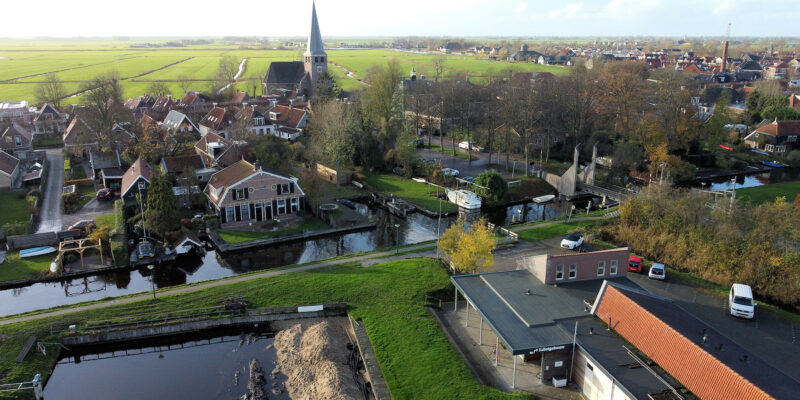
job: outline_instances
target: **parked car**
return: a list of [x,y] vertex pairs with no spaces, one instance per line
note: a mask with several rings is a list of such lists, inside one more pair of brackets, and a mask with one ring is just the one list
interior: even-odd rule
[[98,191],[97,190],[96,196],[97,200],[103,201],[105,200],[109,200],[114,197],[113,196],[113,191],[107,188],[103,188]]
[[463,180],[468,182],[470,183],[474,183],[475,179],[475,177],[471,176],[466,176],[462,178]]
[[68,227],[68,230],[76,230],[85,231],[89,228],[94,226],[95,222],[92,220],[81,220],[73,224]]
[[416,138],[411,141],[411,144],[417,148],[421,148],[424,147],[425,142],[424,139]]
[[648,274],[648,278],[652,279],[665,280],[666,268],[664,264],[660,263],[653,263],[650,269]]
[[730,315],[743,318],[751,319],[754,317],[755,303],[754,303],[752,290],[750,286],[745,284],[734,283],[731,288],[729,294],[729,304],[728,304]]
[[582,234],[575,232],[568,235],[562,240],[560,244],[562,248],[566,248],[572,250],[580,248],[584,243],[584,238]]
[[642,258],[637,256],[630,256],[629,258],[628,269],[629,272],[636,272],[641,273],[642,271]]
[[455,177],[459,176],[459,171],[455,169],[449,168],[443,168],[441,171],[443,175],[447,176],[451,176]]
[[140,242],[137,247],[137,255],[138,259],[151,258],[155,257],[155,247],[151,243],[147,242]]
[[459,149],[469,150],[471,146],[472,151],[474,151],[479,152],[483,150],[480,146],[478,146],[473,142],[463,141],[458,144]]

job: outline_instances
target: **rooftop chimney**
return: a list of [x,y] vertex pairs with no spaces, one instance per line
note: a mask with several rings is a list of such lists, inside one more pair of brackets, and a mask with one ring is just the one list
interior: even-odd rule
[[726,41],[724,43],[722,66],[721,72],[725,72],[726,70],[727,60],[727,56],[729,43],[730,42]]

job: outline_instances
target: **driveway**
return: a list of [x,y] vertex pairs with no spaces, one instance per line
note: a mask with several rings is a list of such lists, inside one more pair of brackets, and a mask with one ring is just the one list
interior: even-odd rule
[[647,273],[629,273],[628,278],[654,294],[671,299],[682,308],[765,361],[800,382],[800,325],[782,318],[768,311],[756,309],[755,317],[752,321],[729,316],[727,309],[727,299],[670,278],[667,271],[667,280],[663,282],[647,279]]
[[69,226],[81,220],[93,220],[99,216],[113,214],[114,210],[113,207],[114,201],[105,201],[101,202],[94,198],[73,214],[63,215],[62,220],[65,226]]
[[[473,161],[471,162],[464,157],[453,156],[452,149],[452,143],[445,140],[444,147],[445,151],[438,150],[425,147],[418,150],[418,155],[423,159],[433,160],[437,162],[441,161],[443,167],[458,169],[461,177],[468,176],[472,176],[477,177],[480,173],[489,168],[489,153],[472,150]],[[514,178],[524,175],[524,161],[511,157],[509,167],[511,169],[514,165],[514,161],[516,161],[516,171]],[[505,165],[505,153],[499,162],[496,157],[496,152],[493,152],[492,163]],[[502,176],[508,180],[512,179],[512,173],[502,169],[498,169]],[[434,145],[440,145],[440,142],[435,137],[430,144]],[[468,153],[463,149],[458,149],[459,152]],[[427,147],[427,139],[425,143]]]
[[47,170],[47,180],[43,195],[43,200],[40,206],[40,224],[37,233],[49,232],[53,232],[61,230],[63,225],[60,201],[60,194],[63,186],[64,178],[64,156],[61,149],[46,149],[46,155],[48,163]]

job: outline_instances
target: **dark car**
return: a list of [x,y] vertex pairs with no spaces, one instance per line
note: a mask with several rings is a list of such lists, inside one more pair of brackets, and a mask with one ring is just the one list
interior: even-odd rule
[[110,200],[113,196],[113,191],[107,188],[103,188],[98,191],[97,190],[96,196],[97,200]]

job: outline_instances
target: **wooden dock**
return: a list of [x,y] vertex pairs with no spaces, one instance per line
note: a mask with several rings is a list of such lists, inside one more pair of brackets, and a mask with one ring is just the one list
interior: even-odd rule
[[22,363],[29,352],[36,341],[38,339],[34,336],[30,336],[15,361],[18,363]]

